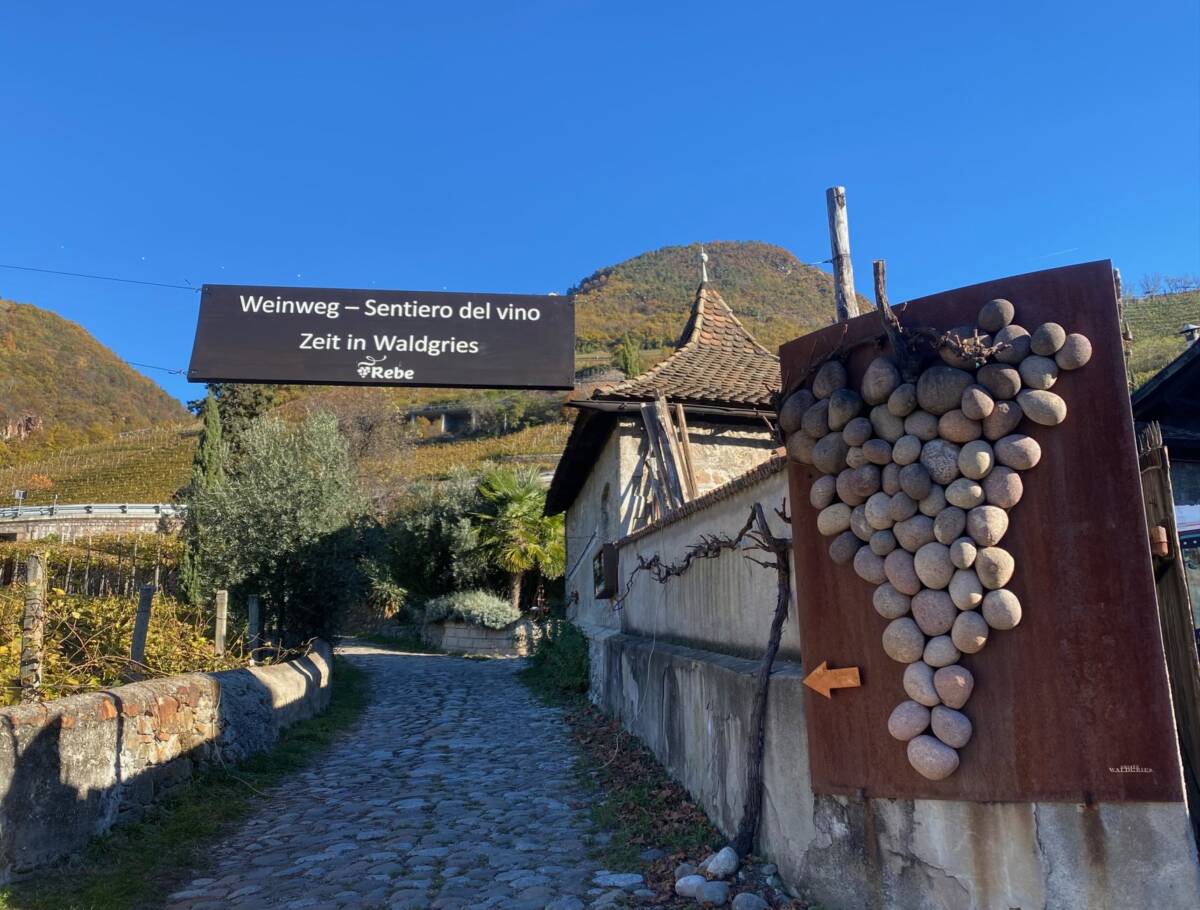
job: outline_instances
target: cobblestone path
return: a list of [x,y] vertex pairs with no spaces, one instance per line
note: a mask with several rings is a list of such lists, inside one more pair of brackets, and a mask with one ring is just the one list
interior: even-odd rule
[[569,910],[612,905],[623,892],[594,884],[598,865],[587,856],[588,796],[573,778],[574,753],[559,713],[538,703],[514,676],[519,663],[398,654],[352,643],[341,652],[372,674],[373,696],[362,720],[310,768],[262,799],[254,815],[213,849],[211,867],[167,900],[171,910],[227,910],[231,908],[397,908],[531,910]]

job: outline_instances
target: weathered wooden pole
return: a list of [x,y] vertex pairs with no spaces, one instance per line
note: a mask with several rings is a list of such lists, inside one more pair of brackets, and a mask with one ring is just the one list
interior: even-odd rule
[[228,591],[219,589],[216,593],[216,611],[215,644],[216,655],[221,656],[225,655],[228,602]]
[[837,321],[841,322],[859,315],[850,250],[845,187],[836,186],[827,189],[827,202],[836,306]]
[[39,697],[43,676],[43,663],[46,581],[42,554],[30,553],[26,565],[26,588],[24,604],[20,666],[19,671],[22,700],[26,702],[34,701]]
[[143,584],[139,593],[139,601],[136,614],[131,646],[130,660],[134,672],[138,674],[145,663],[145,650],[155,586],[151,584]]
[[260,617],[259,598],[257,594],[250,594],[247,599],[248,625],[248,645],[251,656],[251,664],[255,663],[255,651],[260,645]]

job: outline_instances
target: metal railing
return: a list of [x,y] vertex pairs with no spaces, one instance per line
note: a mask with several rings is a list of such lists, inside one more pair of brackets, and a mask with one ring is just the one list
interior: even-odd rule
[[116,503],[25,505],[14,507],[0,507],[0,522],[71,518],[75,519],[148,518],[181,518],[185,511],[184,507],[174,504]]

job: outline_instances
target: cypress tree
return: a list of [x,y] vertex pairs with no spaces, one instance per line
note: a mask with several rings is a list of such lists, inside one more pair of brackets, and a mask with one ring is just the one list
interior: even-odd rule
[[224,450],[220,417],[217,400],[210,387],[200,411],[203,425],[193,460],[191,477],[186,493],[188,508],[181,534],[183,545],[179,568],[181,594],[188,603],[199,604],[203,594],[203,578],[200,533],[196,504],[200,494],[209,489],[224,477]]

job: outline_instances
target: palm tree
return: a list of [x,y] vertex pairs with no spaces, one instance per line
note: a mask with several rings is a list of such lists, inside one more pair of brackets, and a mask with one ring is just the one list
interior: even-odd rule
[[563,515],[545,516],[544,511],[546,490],[535,469],[496,468],[488,472],[480,482],[479,493],[487,505],[487,510],[477,514],[479,549],[492,563],[509,575],[511,604],[519,609],[523,578],[529,572],[537,569],[545,578],[558,578],[565,571],[565,542],[563,534]]

